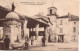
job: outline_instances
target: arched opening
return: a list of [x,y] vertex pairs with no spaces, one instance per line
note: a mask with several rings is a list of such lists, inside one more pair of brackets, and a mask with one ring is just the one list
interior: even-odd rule
[[50,9],[50,14],[52,14],[52,9]]

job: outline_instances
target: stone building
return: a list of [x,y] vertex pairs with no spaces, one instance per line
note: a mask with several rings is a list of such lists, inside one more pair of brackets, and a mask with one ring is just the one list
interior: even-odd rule
[[[78,16],[70,15],[69,13],[69,19],[70,17],[69,22],[69,34],[71,34],[71,35],[70,38],[71,36],[71,41],[74,42],[78,42],[79,40],[79,17]],[[72,25],[72,26],[71,27],[71,25]]]
[[49,7],[48,10],[48,15],[47,15],[50,19],[50,20],[53,25],[50,25],[49,27],[51,31],[49,37],[50,35],[50,40],[48,41],[57,42],[74,42],[72,41],[78,42],[78,38],[79,28],[79,18],[80,17],[69,14],[62,16],[58,16],[57,12],[57,8],[55,7]]
[[[50,21],[51,21],[52,25],[49,26],[50,27],[49,37],[51,39],[51,41],[55,41],[54,39],[55,39],[55,36],[56,36],[56,22],[57,22],[56,19],[58,16],[56,12],[57,12],[57,8],[56,7],[50,7],[48,8],[48,15],[47,15],[50,18]],[[50,41],[50,40],[49,41]]]

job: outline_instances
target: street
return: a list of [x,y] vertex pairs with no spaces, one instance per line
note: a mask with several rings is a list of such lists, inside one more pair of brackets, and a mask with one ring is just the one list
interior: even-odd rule
[[20,48],[16,49],[18,48],[12,50],[17,50],[24,51],[22,50],[30,51],[78,51],[78,43],[76,42],[72,42],[70,43],[46,43],[48,44],[44,47],[41,46],[43,45],[35,46],[29,46],[28,50],[25,48],[26,49],[22,48]]
[[28,51],[78,51],[78,43],[48,43],[46,47],[43,47],[39,46],[41,47],[37,46],[33,46],[29,47]]

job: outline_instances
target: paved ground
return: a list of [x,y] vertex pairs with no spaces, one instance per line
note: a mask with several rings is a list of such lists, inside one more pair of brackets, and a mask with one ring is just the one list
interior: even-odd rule
[[78,43],[48,43],[46,47],[37,46],[29,47],[29,50],[27,51],[78,51]]
[[[29,49],[28,50],[24,49],[27,51],[78,51],[78,43],[47,43],[46,47],[38,46],[29,46]],[[19,51],[21,50],[21,51],[24,51],[22,50],[20,48],[20,50]],[[17,50],[16,48],[15,50]]]

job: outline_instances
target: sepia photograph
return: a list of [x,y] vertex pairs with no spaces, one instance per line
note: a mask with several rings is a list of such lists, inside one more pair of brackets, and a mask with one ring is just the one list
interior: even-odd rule
[[31,51],[78,51],[79,49],[79,0],[0,0],[0,50],[6,50],[4,51],[8,50],[12,51],[13,50],[24,51],[22,50]]

